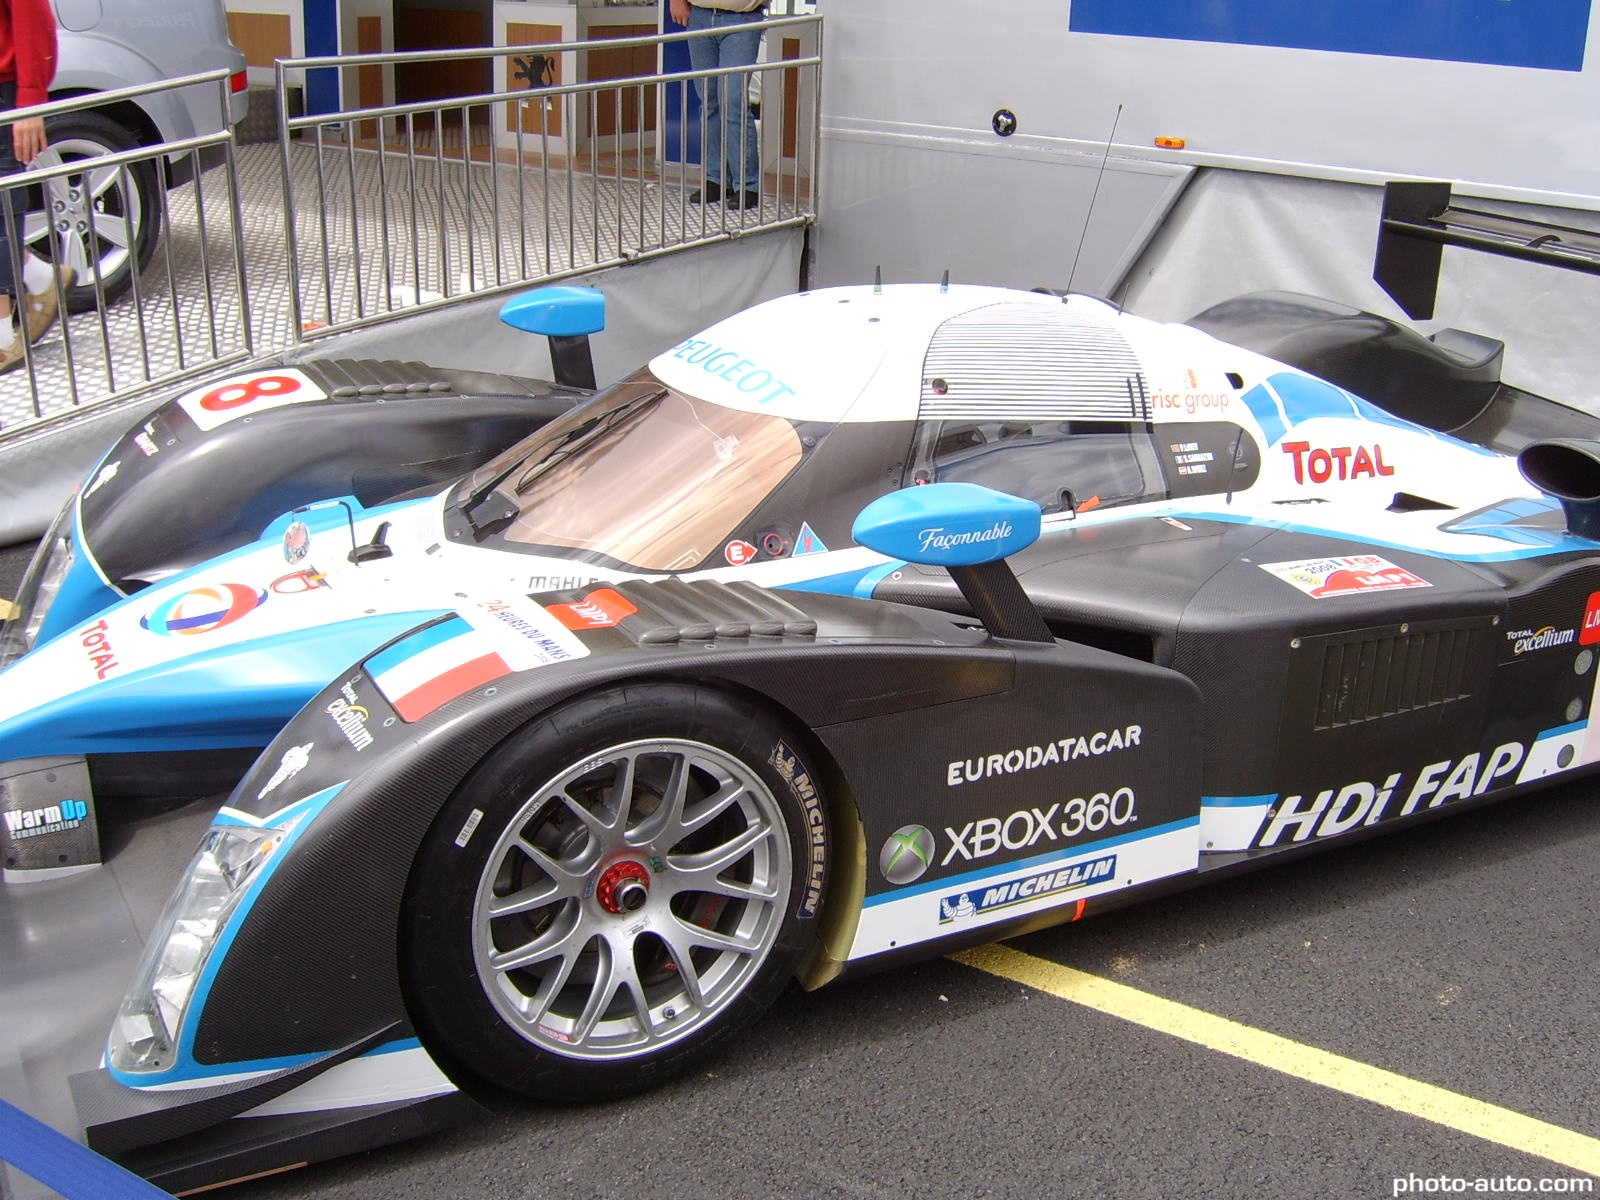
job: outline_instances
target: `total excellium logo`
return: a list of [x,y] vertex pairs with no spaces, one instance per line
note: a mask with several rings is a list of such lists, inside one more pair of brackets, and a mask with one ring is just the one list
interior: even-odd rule
[[374,738],[367,725],[370,718],[370,710],[364,705],[359,703],[354,685],[357,680],[350,680],[341,685],[340,694],[324,709],[352,747],[359,752],[373,744]]
[[31,809],[4,812],[3,816],[7,834],[14,841],[61,832],[79,827],[87,819],[88,809],[86,802],[78,800],[68,800],[60,803]]
[[921,825],[908,825],[900,828],[890,835],[881,848],[879,861],[880,871],[888,882],[899,885],[907,884],[921,877],[931,864],[936,850],[936,839],[931,830]]

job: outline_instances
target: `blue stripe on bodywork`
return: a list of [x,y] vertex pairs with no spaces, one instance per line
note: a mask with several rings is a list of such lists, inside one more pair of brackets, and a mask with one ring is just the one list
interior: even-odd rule
[[337,671],[439,613],[435,610],[382,614],[302,631],[291,631],[113,677],[89,689],[57,698],[0,725],[0,760],[39,756],[266,746],[288,719],[318,692]]
[[1355,418],[1367,424],[1398,429],[1448,442],[1453,446],[1487,457],[1500,457],[1495,451],[1427,428],[1401,418],[1374,404],[1331,383],[1311,376],[1280,371],[1244,393],[1243,400],[1260,425],[1269,445],[1276,445],[1295,424],[1319,418]]
[[[348,781],[330,786],[283,811],[281,822],[290,825],[279,847],[246,886],[246,890],[214,944],[198,977],[178,1033],[175,1065],[162,1072],[124,1072],[107,1063],[107,1070],[115,1080],[133,1088],[200,1080],[215,1076],[261,1071],[278,1071],[314,1060],[322,1055],[313,1053],[269,1059],[202,1065],[195,1062],[193,1052],[196,1028],[212,985],[240,927],[282,862],[319,816],[347,785]],[[217,825],[249,826],[248,822],[218,814]]]
[[1244,808],[1268,805],[1278,797],[1276,793],[1247,796],[1204,796],[1201,802],[1202,808]]
[[862,906],[870,907],[933,892],[969,887],[997,876],[1030,869],[1072,858],[1099,853],[1115,847],[1197,826],[1200,818],[1196,815],[1158,826],[1130,832],[1093,842],[972,871],[959,875],[908,886],[865,898]]
[[[1569,532],[1552,530],[1540,539],[1538,530],[1528,529],[1519,531],[1523,536],[1507,539],[1525,543],[1513,550],[1458,553],[1377,537],[1369,533],[1358,533],[1295,521],[1221,511],[1192,511],[1174,509],[1164,514],[1195,521],[1214,521],[1307,534],[1356,543],[1365,548],[1380,548],[1406,551],[1442,561],[1465,563],[1490,563],[1514,561],[1549,556],[1554,554],[1591,553],[1600,542],[1582,538]],[[1504,536],[1497,529],[1487,528],[1475,531],[1487,536]],[[1447,532],[1461,531],[1451,526]]]
[[365,666],[369,674],[376,675],[403,663],[425,651],[468,632],[472,627],[463,619],[457,616],[425,628],[384,649],[366,661]]

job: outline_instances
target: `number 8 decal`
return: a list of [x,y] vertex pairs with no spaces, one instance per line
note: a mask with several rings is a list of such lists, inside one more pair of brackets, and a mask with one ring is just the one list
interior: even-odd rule
[[198,401],[199,407],[210,412],[223,412],[242,406],[262,397],[278,397],[299,389],[300,381],[285,375],[268,375],[254,378],[241,383],[232,383],[215,388],[201,396]]

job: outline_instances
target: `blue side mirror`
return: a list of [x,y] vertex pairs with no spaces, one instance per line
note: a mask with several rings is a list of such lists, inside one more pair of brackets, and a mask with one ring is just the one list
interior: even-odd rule
[[919,564],[947,567],[969,566],[998,561],[1031,545],[1040,535],[1041,509],[1033,502],[970,483],[936,483],[899,490],[875,501],[859,513],[852,530],[856,542],[887,556]]
[[573,286],[560,285],[537,288],[513,297],[500,306],[499,320],[511,327],[522,331],[554,337],[578,337],[600,332],[605,328],[605,303],[603,293],[596,289]]

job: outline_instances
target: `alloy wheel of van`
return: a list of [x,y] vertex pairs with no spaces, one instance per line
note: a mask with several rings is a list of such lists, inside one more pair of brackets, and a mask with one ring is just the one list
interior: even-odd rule
[[408,906],[408,982],[413,1005],[446,1058],[499,1086],[544,1099],[593,1099],[635,1091],[669,1079],[761,1014],[790,976],[808,943],[820,893],[812,870],[809,833],[823,819],[821,799],[807,769],[774,725],[713,692],[669,685],[651,685],[589,699],[539,722],[494,755],[439,817],[415,869]]
[[24,240],[31,252],[44,259],[74,267],[77,281],[67,294],[67,308],[75,313],[94,309],[96,301],[95,274],[108,304],[130,289],[135,258],[141,271],[149,262],[157,241],[160,207],[155,168],[150,161],[98,167],[92,160],[137,147],[139,142],[119,124],[95,112],[80,112],[47,120],[49,146],[35,161],[35,169],[81,162],[83,170],[41,183],[24,218]]

